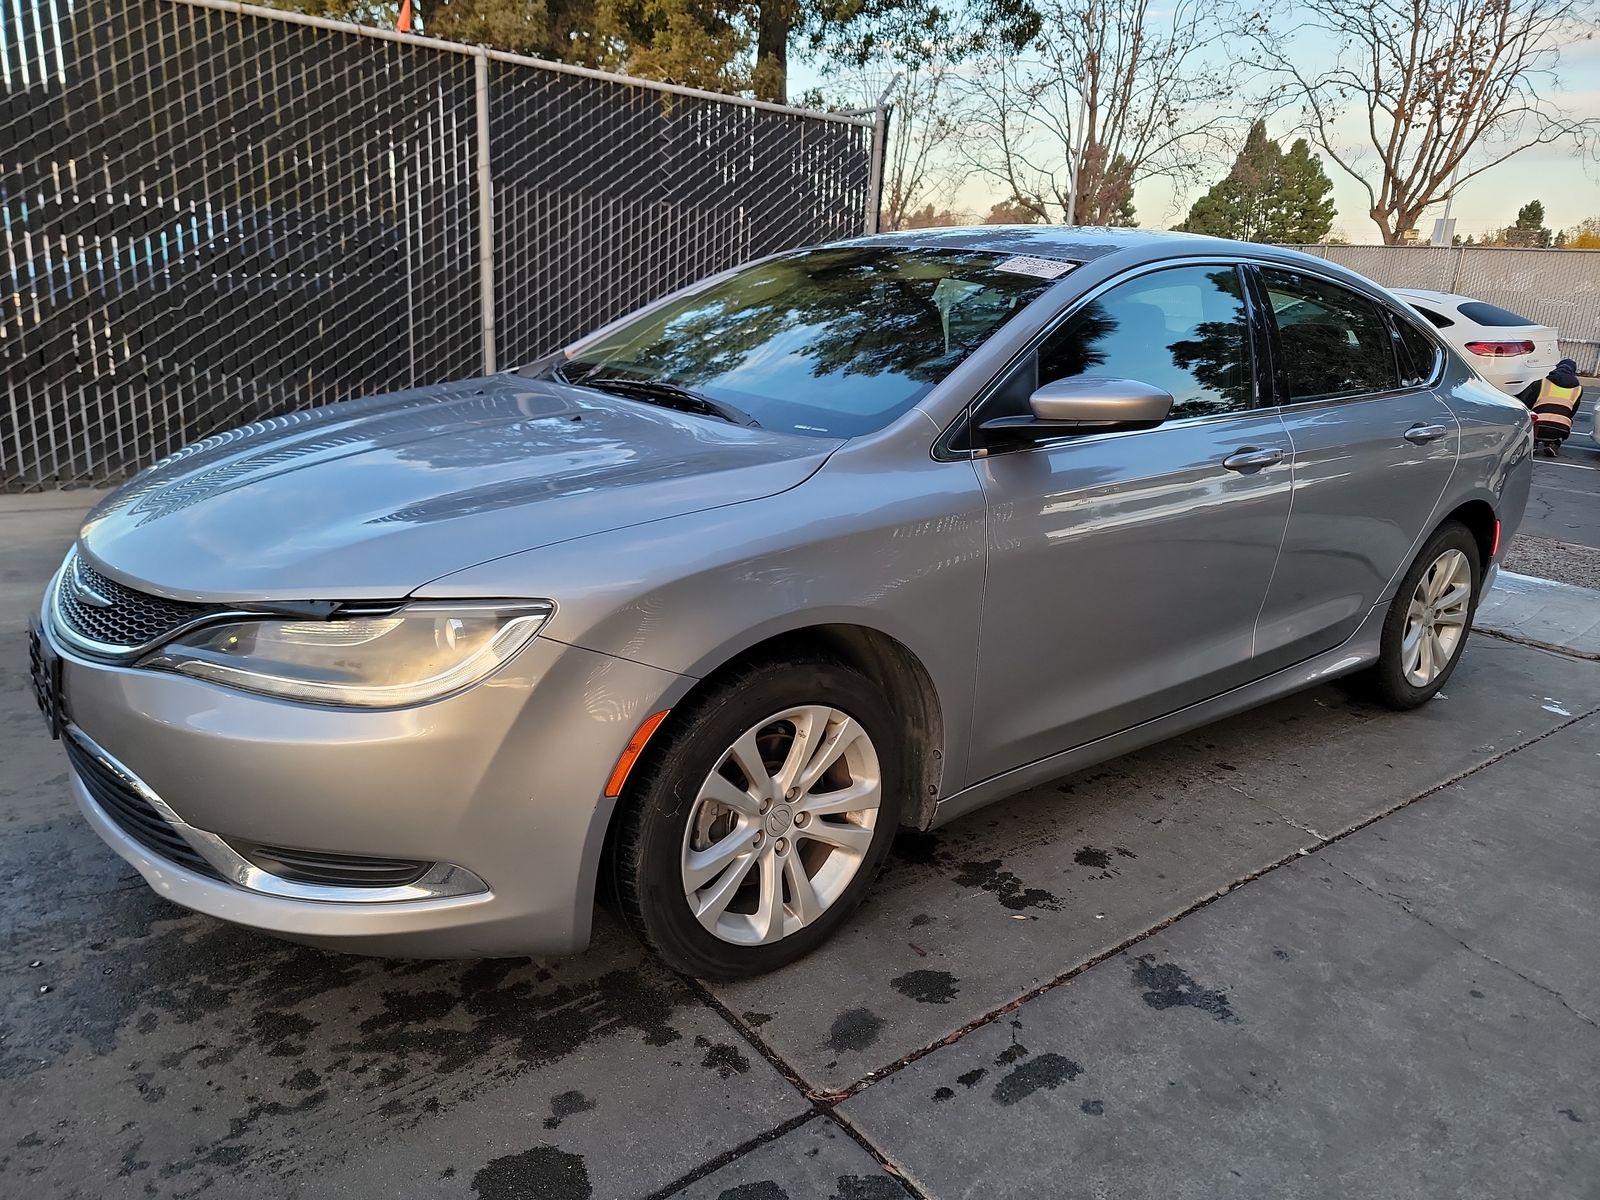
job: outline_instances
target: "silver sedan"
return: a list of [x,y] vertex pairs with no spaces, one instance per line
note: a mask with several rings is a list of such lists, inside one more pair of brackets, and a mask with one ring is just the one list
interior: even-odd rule
[[477,956],[580,951],[602,899],[673,967],[713,979],[752,975],[786,964],[824,941],[864,898],[898,828],[937,826],[1007,794],[1335,676],[1359,674],[1374,698],[1401,709],[1432,698],[1456,665],[1499,549],[1520,522],[1531,475],[1529,414],[1475,376],[1414,312],[1355,274],[1290,252],[1180,235],[1024,226],[882,236],[781,254],[700,282],[518,371],[277,417],[204,440],[147,469],[97,506],[45,595],[31,644],[33,681],[89,824],[175,903],[289,938],[374,953]]

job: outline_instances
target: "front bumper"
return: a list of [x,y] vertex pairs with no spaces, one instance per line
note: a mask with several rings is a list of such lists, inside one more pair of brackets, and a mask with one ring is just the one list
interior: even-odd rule
[[[677,700],[693,680],[538,637],[495,676],[456,696],[408,709],[359,711],[289,703],[171,674],[96,663],[70,655],[44,633],[62,660],[61,684],[69,721],[65,733],[114,762],[210,862],[186,865],[131,836],[121,816],[99,803],[80,768],[72,772],[74,794],[92,828],[161,894],[187,908],[295,940],[359,952],[425,957],[472,957],[577,951],[588,942],[596,873],[613,804],[602,796],[604,781],[640,720]],[[246,843],[454,865],[401,889],[306,888],[227,861],[225,848]]]

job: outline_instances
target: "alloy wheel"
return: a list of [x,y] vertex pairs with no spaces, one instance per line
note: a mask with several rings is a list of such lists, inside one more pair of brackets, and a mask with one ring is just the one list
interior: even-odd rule
[[1472,570],[1466,555],[1455,548],[1442,553],[1423,574],[1409,602],[1402,645],[1402,665],[1406,681],[1414,687],[1423,688],[1433,683],[1448,666],[1466,633],[1473,593]]
[[839,899],[862,867],[872,842],[882,794],[879,757],[862,724],[842,711],[824,704],[785,709],[750,728],[727,749],[699,789],[685,828],[681,859],[683,888],[692,913],[709,932],[729,943],[752,945],[774,942],[811,924]]

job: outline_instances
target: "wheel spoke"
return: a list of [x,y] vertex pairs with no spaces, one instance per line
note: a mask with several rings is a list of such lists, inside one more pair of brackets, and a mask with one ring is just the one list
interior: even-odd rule
[[759,901],[753,919],[757,942],[764,943],[775,941],[782,937],[784,908],[783,903],[782,872],[776,854],[770,850],[760,855]]
[[722,805],[746,817],[754,818],[759,815],[758,799],[746,792],[717,772],[713,773],[701,788],[699,799],[703,801],[710,800]]
[[1438,609],[1446,611],[1460,607],[1463,611],[1471,593],[1471,587],[1469,583],[1460,583],[1451,588],[1435,602]]
[[725,872],[710,891],[691,898],[691,904],[698,898],[699,902],[695,909],[696,918],[708,929],[715,933],[718,921],[743,883],[751,868],[761,855],[752,850],[745,853]]
[[837,847],[857,856],[864,855],[873,838],[873,829],[849,823],[814,820],[802,829],[795,829],[794,836],[798,839],[817,841]]
[[769,797],[773,795],[774,782],[763,761],[756,739],[757,729],[752,729],[739,738],[729,751],[733,760],[750,782],[750,793]]
[[854,719],[842,714],[835,714],[839,719],[826,733],[815,748],[800,777],[798,785],[802,793],[809,792],[857,740],[865,736],[865,731]]
[[1405,672],[1409,675],[1419,674],[1421,667],[1421,644],[1425,630],[1424,625],[1420,621],[1410,624],[1402,643],[1402,661]]
[[799,856],[792,853],[783,858],[784,877],[787,882],[790,899],[788,907],[802,926],[808,925],[823,912],[823,905],[806,873],[804,865]]
[[1430,603],[1434,603],[1447,584],[1450,574],[1446,567],[1446,560],[1442,558],[1434,563],[1430,569],[1427,578],[1427,598]]
[[849,786],[832,792],[808,794],[796,805],[796,809],[816,817],[844,815],[855,812],[875,810],[881,806],[881,785],[875,778],[854,782]]
[[1441,672],[1448,663],[1450,655],[1436,627],[1430,633],[1433,655],[1433,670],[1435,674]]
[[1420,632],[1418,674],[1424,684],[1432,680],[1434,674],[1433,659],[1433,639],[1431,630],[1424,627]]
[[781,797],[797,786],[802,790],[807,786],[803,781],[809,760],[816,754],[825,737],[832,710],[823,706],[812,706],[797,711],[790,719],[794,726],[794,733],[784,762],[775,777],[776,795]]
[[713,880],[742,854],[750,850],[751,831],[741,824],[709,848],[688,851],[684,867],[684,880],[686,892],[690,894],[698,892]]

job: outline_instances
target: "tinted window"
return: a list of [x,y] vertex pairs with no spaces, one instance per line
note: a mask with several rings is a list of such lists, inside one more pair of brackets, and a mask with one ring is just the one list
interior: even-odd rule
[[1378,306],[1353,291],[1310,275],[1268,268],[1261,271],[1277,325],[1290,403],[1380,391],[1398,387],[1393,341]]
[[1438,366],[1440,351],[1434,342],[1420,330],[1402,317],[1392,316],[1397,333],[1402,386],[1423,386],[1432,380]]
[[1019,269],[1026,265],[1001,254],[864,247],[834,247],[800,252],[758,264],[626,324],[582,348],[560,369],[565,380],[577,383],[604,375],[669,383],[736,406],[768,428],[818,435],[851,436],[876,430],[912,406],[1000,326],[1054,281]]
[[1249,408],[1251,401],[1249,331],[1238,275],[1232,266],[1174,268],[1148,274],[1112,288],[1076,311],[1039,346],[1036,374],[1007,389],[1008,406],[1021,412],[1034,385],[1079,376],[1126,378],[1161,387],[1175,396],[1174,417],[1197,416]]
[[1518,314],[1484,302],[1474,301],[1467,301],[1458,305],[1459,312],[1468,319],[1484,326],[1502,326],[1511,327],[1532,325],[1536,323]]
[[1407,300],[1406,303],[1437,328],[1448,328],[1453,326],[1454,322],[1440,313],[1417,302]]

